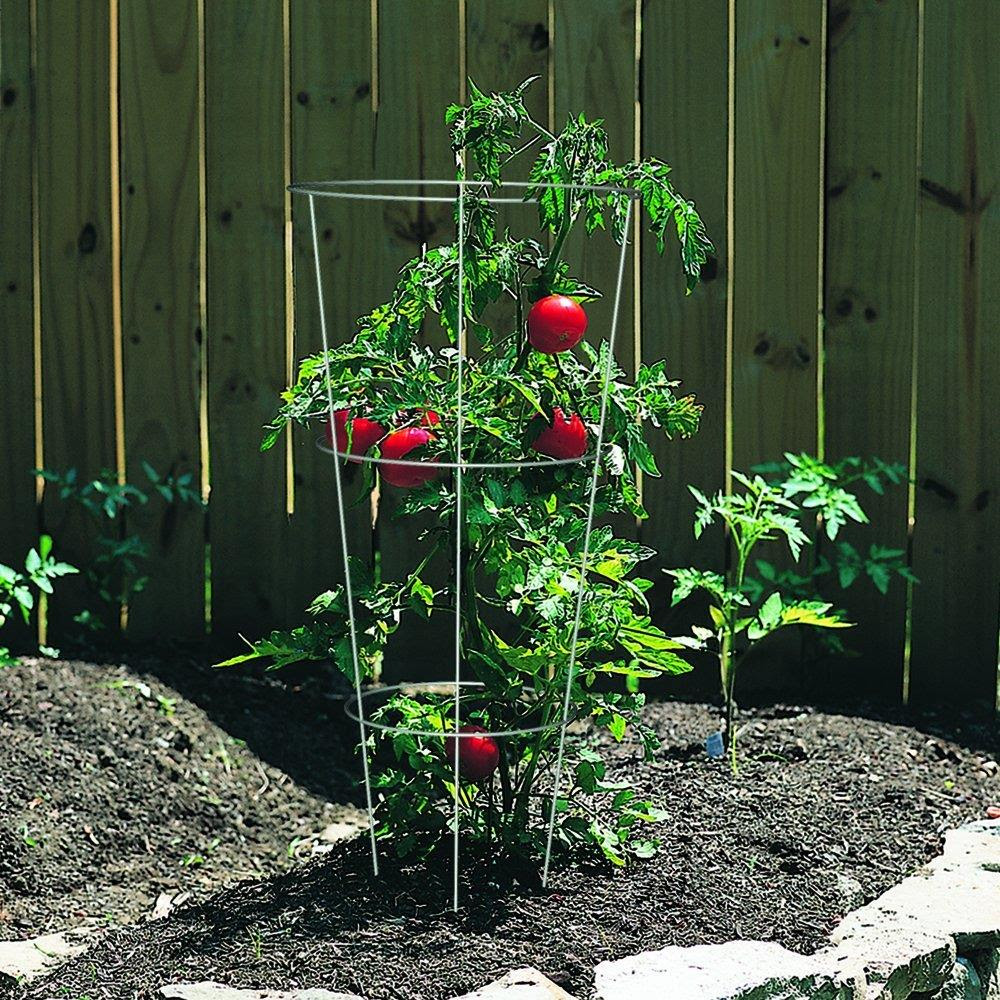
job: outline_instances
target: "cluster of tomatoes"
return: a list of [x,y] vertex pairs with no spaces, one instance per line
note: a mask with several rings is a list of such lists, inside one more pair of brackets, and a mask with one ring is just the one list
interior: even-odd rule
[[[390,430],[374,420],[360,415],[352,417],[350,411],[345,409],[334,412],[332,428],[328,423],[326,431],[328,443],[343,454],[362,456],[378,443],[383,461],[380,468],[383,479],[392,486],[410,489],[421,485],[434,478],[436,457],[420,464],[397,461],[434,441],[433,427],[441,422],[439,415],[432,410],[424,411],[417,425]],[[579,303],[564,295],[548,295],[537,301],[530,310],[527,321],[529,343],[536,351],[551,355],[570,350],[580,342],[587,328],[587,315]],[[567,414],[559,407],[554,407],[550,424],[540,433],[531,446],[535,452],[556,459],[577,459],[586,452],[587,432],[579,414]]]

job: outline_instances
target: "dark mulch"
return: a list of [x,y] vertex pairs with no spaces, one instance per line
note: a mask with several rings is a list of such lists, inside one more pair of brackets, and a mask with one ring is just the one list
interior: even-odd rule
[[294,864],[294,854],[311,854],[312,840],[355,795],[353,741],[342,726],[342,702],[323,697],[321,691],[274,684],[253,675],[209,670],[192,664],[149,661],[132,667],[26,659],[20,665],[0,672],[0,939],[20,938],[96,920],[109,924],[134,920],[150,911],[161,893],[189,892],[195,900],[233,881],[273,874]]
[[[771,938],[802,952],[819,946],[841,913],[884,890],[938,851],[942,829],[982,815],[985,805],[1000,798],[995,761],[1000,749],[996,732],[969,726],[947,732],[940,728],[790,708],[762,711],[744,739],[745,764],[737,778],[703,754],[702,741],[716,720],[708,706],[661,702],[648,708],[648,720],[665,740],[654,764],[644,765],[632,745],[605,746],[616,776],[627,776],[667,804],[673,815],[661,830],[666,850],[654,860],[623,871],[561,859],[548,893],[524,887],[488,888],[475,871],[462,887],[466,906],[458,916],[451,914],[448,860],[408,871],[384,858],[382,879],[374,881],[364,840],[262,879],[239,881],[251,843],[232,845],[240,867],[219,874],[230,886],[195,900],[166,920],[107,931],[88,952],[24,994],[34,1000],[60,995],[118,998],[152,997],[158,985],[177,980],[214,979],[240,986],[276,987],[317,986],[356,992],[369,998],[444,998],[475,988],[517,966],[532,964],[582,998],[589,995],[596,962],[666,945],[720,942],[736,937]],[[319,777],[303,764],[314,741],[322,759],[350,746],[352,732],[332,717],[314,729],[301,711],[288,714],[283,745],[258,744],[263,757],[285,754],[284,766],[313,780],[309,793],[288,779],[274,809],[302,810],[303,830],[323,825],[307,816],[310,801],[319,809]],[[50,731],[80,746],[96,739],[73,736],[82,712],[64,726],[46,729],[37,757],[41,761]],[[241,719],[234,696],[209,708],[215,717]],[[247,801],[229,808],[259,815],[264,807],[250,805],[256,781],[245,782]],[[163,779],[150,773],[150,824]],[[141,841],[140,824],[122,820],[123,835]],[[30,728],[27,699],[13,729]],[[194,741],[186,754],[201,759],[211,750]],[[48,668],[85,676],[85,666]],[[296,747],[300,725],[310,734],[297,752]],[[90,779],[108,794],[98,767]],[[297,697],[318,699],[308,684]],[[138,859],[135,851],[122,860],[126,868]],[[11,729],[9,707],[0,722]],[[81,841],[81,864],[89,848]]]

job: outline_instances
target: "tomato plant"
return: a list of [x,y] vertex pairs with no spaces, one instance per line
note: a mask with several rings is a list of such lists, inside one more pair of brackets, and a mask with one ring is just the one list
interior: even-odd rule
[[[873,459],[869,463],[853,457],[831,465],[808,454],[786,454],[783,462],[759,466],[752,477],[734,471],[730,474],[743,491],[707,496],[692,486],[688,488],[698,503],[693,528],[697,539],[714,523],[723,525],[733,548],[733,567],[729,575],[691,567],[666,571],[675,578],[672,602],[676,606],[696,590],[708,595],[710,622],[692,627],[691,636],[679,640],[691,648],[710,651],[717,657],[725,709],[723,736],[734,772],[738,769],[735,689],[739,669],[750,651],[761,641],[786,626],[805,625],[831,636],[850,626],[844,611],[820,593],[823,579],[833,572],[844,590],[864,573],[883,595],[893,574],[913,583],[917,581],[904,562],[905,552],[872,545],[866,559],[839,534],[846,524],[864,525],[869,522],[854,490],[861,481],[879,495],[887,486],[906,481],[906,468]],[[796,564],[794,569],[779,569],[774,562],[760,558],[761,545],[784,543]],[[820,552],[823,540],[837,544],[830,559]],[[797,566],[806,547],[813,553],[807,568]]]
[[[587,307],[602,294],[575,275],[568,237],[577,227],[590,237],[609,233],[608,253],[620,253],[633,190],[663,252],[669,230],[676,233],[689,292],[712,248],[694,206],[673,190],[666,163],[653,159],[614,164],[603,125],[574,115],[557,135],[531,118],[522,101],[527,81],[511,93],[487,94],[470,84],[470,101],[446,111],[460,180],[471,181],[454,210],[465,243],[429,247],[402,267],[390,298],[360,318],[351,341],[303,360],[262,443],[268,449],[290,424],[315,425],[334,411],[362,415],[387,433],[373,441],[356,428],[354,440],[381,462],[366,464],[359,490],[365,495],[377,474],[399,495],[398,516],[424,515],[410,573],[392,581],[361,560],[351,560],[361,667],[367,677],[375,676],[401,615],[453,615],[461,578],[460,656],[463,670],[479,682],[478,694],[463,702],[462,725],[509,736],[460,739],[462,823],[469,837],[521,858],[537,856],[544,844],[566,685],[572,720],[589,720],[620,741],[632,727],[649,756],[657,739],[642,723],[637,679],[687,671],[680,645],[652,624],[640,565],[655,553],[609,528],[609,514],[645,518],[635,472],[660,475],[646,437],[652,433],[686,437],[696,432],[701,407],[657,361],[626,374],[606,340],[586,341]],[[449,695],[396,692],[374,714],[397,729],[372,738],[377,790],[377,832],[404,854],[426,850],[447,831],[453,794],[454,703]],[[653,805],[610,779],[595,748],[584,746],[570,750],[569,778],[556,805],[558,843],[595,843],[614,863],[654,850],[654,838],[642,828],[660,815]],[[335,588],[314,601],[312,623],[262,640],[229,663],[265,656],[278,666],[304,659],[331,657],[350,678],[354,670],[342,589]],[[502,231],[487,193],[500,187],[507,162],[533,154],[525,202],[535,206],[540,233]],[[540,465],[540,456],[581,459],[596,443],[606,379],[608,390],[588,564],[581,570],[593,471],[591,462]],[[463,376],[462,459],[479,467],[463,474],[461,524],[456,515],[457,347],[460,325],[468,337]],[[449,338],[446,347],[423,346],[418,335],[432,316]],[[435,573],[432,568],[454,554],[456,533],[460,533],[459,567]],[[499,302],[509,303],[509,320],[491,319]],[[533,466],[484,470],[481,465],[521,462]],[[462,323],[459,314],[459,255],[462,259]]]

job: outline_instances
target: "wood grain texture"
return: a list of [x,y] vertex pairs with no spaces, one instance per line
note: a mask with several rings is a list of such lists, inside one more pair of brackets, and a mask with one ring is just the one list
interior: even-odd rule
[[[888,461],[907,463],[909,452],[915,269],[913,263],[917,197],[918,15],[916,3],[881,4],[871,0],[834,0],[829,9],[826,211],[824,301],[825,335],[824,401],[826,455],[832,462],[849,455],[876,455]],[[830,592],[858,624],[845,641],[862,656],[830,665],[823,683],[828,690],[846,685],[859,695],[897,704],[902,695],[907,586],[896,579],[888,596],[881,596],[868,579],[861,579],[849,592]],[[860,484],[861,498],[872,524],[843,534],[865,554],[871,543],[906,550],[908,534],[906,486],[891,488],[881,498]]]
[[[372,175],[373,116],[372,111],[371,19],[369,4],[318,5],[304,0],[296,0],[291,11],[291,92],[292,178],[298,180],[366,178]],[[289,524],[289,614],[297,620],[312,599],[344,578],[332,457],[315,448],[320,430],[294,429],[295,509]],[[373,291],[376,275],[367,241],[376,221],[375,203],[318,198],[316,205],[328,332],[332,345],[353,337],[356,319],[385,298]],[[292,196],[295,291],[295,362],[322,349],[308,198]],[[370,506],[364,502],[347,510],[350,553],[371,563],[372,541]],[[342,469],[348,502],[356,501],[361,485],[360,468],[352,465]]]
[[996,261],[1000,255],[1000,219],[996,197],[1000,176],[1000,58],[995,41],[1000,28],[1000,7],[988,0],[951,4],[935,1],[926,4],[919,237],[916,250],[919,268],[916,502],[912,565],[921,582],[913,590],[912,645],[909,685],[910,703],[921,705],[949,702],[993,711],[997,688],[997,613],[1000,584],[1000,472],[995,399],[1000,379],[1000,355],[996,342],[1000,311],[996,287]]
[[[624,163],[634,158],[637,118],[636,12],[634,0],[555,0],[553,33],[555,130],[562,130],[569,116],[582,112],[588,120],[603,119],[609,137],[611,162]],[[610,338],[621,250],[607,232],[599,232],[587,239],[580,225],[567,242],[563,253],[572,273],[604,293],[602,299],[587,304],[589,342],[596,343]],[[615,358],[630,378],[635,369],[634,288],[637,263],[630,232],[614,344]],[[634,537],[637,531],[634,517],[614,517],[615,531],[624,537]]]
[[30,71],[31,42],[29,4],[25,1],[0,7],[0,174],[4,190],[0,202],[0,370],[3,374],[3,391],[0,395],[0,425],[3,429],[4,446],[0,451],[0,563],[20,566],[29,546],[36,542],[38,531],[34,478],[30,473],[35,464],[35,440],[33,316],[32,135],[33,98]]
[[286,622],[287,529],[285,448],[280,444],[262,455],[259,450],[263,425],[273,417],[286,376],[284,204],[284,61],[281,5],[248,3],[208,4],[205,11],[207,177],[206,182],[208,415],[211,480],[209,539],[214,551],[212,623],[213,633],[234,642],[236,632],[259,634]]
[[821,170],[823,7],[820,0],[758,0],[736,5],[736,19],[733,303],[733,464],[738,470],[778,458],[785,450],[815,450],[817,442],[818,301],[820,286],[819,234],[822,209]]
[[[110,229],[109,84],[109,7],[81,0],[59,5],[37,5],[37,93],[38,219],[44,457],[46,467],[64,472],[74,466],[82,478],[116,466]],[[68,509],[46,488],[43,518],[46,530],[55,537],[61,558],[84,567],[95,552],[92,526],[79,511]],[[86,600],[80,579],[65,580],[49,605],[50,641],[58,644],[72,614],[80,611]]]
[[[145,482],[141,461],[148,461],[159,474],[193,472],[196,484],[200,476],[200,326],[199,303],[198,77],[199,39],[196,0],[152,0],[123,4],[121,11],[121,92],[122,292],[126,466],[130,482]],[[204,522],[202,513],[191,505],[165,505],[156,498],[129,518],[129,527],[142,535],[150,547],[149,584],[130,609],[129,630],[134,637],[158,635],[165,629],[187,637],[204,632]]]
[[[525,0],[515,5],[499,0],[467,0],[466,65],[469,77],[484,91],[496,92],[510,90],[529,77],[540,76],[526,92],[525,104],[532,117],[544,124],[548,113],[548,68],[551,49],[548,28],[548,0]],[[523,162],[530,164],[530,155],[526,153]]]
[[[379,105],[376,124],[374,170],[378,178],[450,178],[456,173],[444,119],[445,107],[460,100],[460,44],[457,5],[451,0],[429,0],[416,6],[383,0],[379,5]],[[456,239],[450,204],[397,203],[381,205],[379,225],[372,233],[374,262],[380,302],[390,295],[398,268],[407,260],[419,254],[423,243],[439,245]],[[440,613],[425,624],[409,617],[393,639],[386,660],[387,676],[447,678],[454,673],[453,617]],[[383,487],[378,510],[377,535],[383,579],[403,579],[414,567],[425,543],[418,537],[434,523],[431,517],[394,518],[401,492],[393,487]],[[436,586],[443,585],[454,559],[442,559],[425,576]],[[426,325],[425,340],[439,345],[443,339],[435,324]]]
[[[717,250],[696,290],[687,297],[676,242],[669,238],[663,258],[657,254],[655,237],[644,232],[641,245],[641,349],[643,362],[650,364],[665,357],[671,377],[683,380],[679,392],[693,392],[704,407],[700,428],[694,439],[669,441],[657,433],[650,440],[662,478],[643,477],[643,499],[650,518],[639,525],[639,539],[658,553],[642,569],[655,584],[650,600],[658,623],[681,634],[708,612],[694,600],[670,610],[671,580],[661,570],[693,564],[720,572],[726,567],[726,547],[722,533],[709,533],[696,543],[693,534],[694,500],[686,488],[690,483],[708,493],[725,486],[727,345],[726,328],[726,227],[729,25],[727,0],[651,0],[642,7],[642,153],[668,161],[676,187],[697,205]],[[718,686],[713,664],[670,681],[668,691],[714,695]]]
[[693,392],[704,407],[700,430],[694,439],[669,441],[659,435],[651,442],[663,478],[644,477],[644,502],[651,518],[640,526],[642,540],[660,552],[651,569],[687,565],[696,554],[706,568],[722,570],[726,554],[721,539],[711,552],[705,541],[696,545],[693,536],[694,501],[684,486],[691,483],[707,493],[723,487],[725,478],[726,411],[726,227],[728,83],[728,14],[726,0],[685,0],[681,3],[656,0],[643,7],[642,155],[655,156],[671,164],[673,180],[685,197],[695,201],[717,252],[704,270],[702,283],[687,297],[675,241],[669,241],[662,259],[656,252],[655,238],[644,232],[641,250],[642,359],[647,365],[666,357],[670,376],[683,380],[679,392]]

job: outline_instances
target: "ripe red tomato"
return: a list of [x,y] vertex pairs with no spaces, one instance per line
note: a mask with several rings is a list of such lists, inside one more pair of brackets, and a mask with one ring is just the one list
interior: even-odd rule
[[[435,436],[425,429],[418,427],[407,427],[391,432],[382,443],[381,454],[383,459],[401,459],[434,440]],[[391,485],[403,488],[412,488],[422,485],[435,477],[437,471],[433,466],[439,459],[435,457],[427,460],[424,465],[409,465],[390,463],[380,465],[381,474],[384,480]]]
[[430,428],[441,423],[440,416],[436,411],[428,409],[423,414],[421,418],[421,427]]
[[[487,777],[495,771],[499,763],[499,748],[495,740],[489,736],[467,736],[458,739],[459,770],[461,775],[471,781],[477,782]],[[447,737],[445,744],[447,760],[453,764],[455,753],[455,743],[456,737]],[[487,731],[481,726],[469,724],[460,727],[460,733],[483,733]]]
[[[377,422],[365,417],[356,417],[350,420],[351,436],[349,455],[363,455],[386,434],[386,430]],[[336,450],[342,453],[348,452],[348,434],[347,427],[350,414],[348,410],[342,409],[334,412],[334,419],[336,442]],[[333,447],[334,433],[331,429],[329,418],[324,429],[328,446]]]
[[541,353],[554,354],[569,350],[578,344],[585,334],[588,322],[586,313],[579,303],[565,295],[549,295],[535,302],[528,315],[528,335],[531,345]]
[[568,459],[579,458],[585,453],[587,446],[587,433],[585,425],[578,414],[573,414],[567,418],[560,407],[554,407],[551,425],[536,438],[531,447],[538,453],[557,459]]

